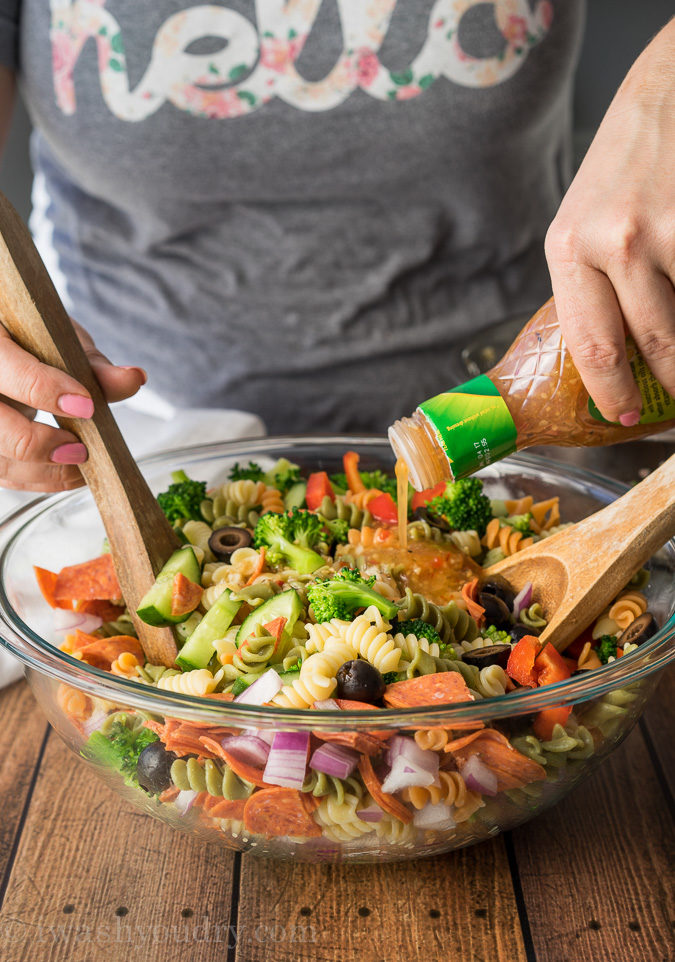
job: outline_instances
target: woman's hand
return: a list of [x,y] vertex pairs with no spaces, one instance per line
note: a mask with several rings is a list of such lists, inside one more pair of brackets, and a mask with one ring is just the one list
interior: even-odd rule
[[625,337],[629,333],[655,376],[671,395],[675,395],[675,112],[675,21],[670,22],[637,60],[618,91],[549,230],[546,241],[546,251],[562,334],[591,397],[606,418],[630,427],[638,422],[642,401],[626,358]]
[[[94,404],[85,388],[70,376],[37,360],[17,345],[0,324],[0,487],[31,491],[59,491],[77,487],[84,483],[77,465],[87,460],[86,447],[70,432],[32,421],[37,410],[79,418],[91,418]],[[98,351],[89,335],[78,324],[74,325],[89,361],[108,401],[119,401],[134,395],[146,380],[145,371],[136,367],[118,367],[112,364]]]

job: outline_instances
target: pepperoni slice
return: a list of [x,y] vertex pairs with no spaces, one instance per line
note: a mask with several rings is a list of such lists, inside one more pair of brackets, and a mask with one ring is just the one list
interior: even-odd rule
[[221,797],[209,796],[204,802],[203,809],[208,815],[214,818],[221,818],[243,820],[246,799],[240,799],[228,800]]
[[264,782],[262,770],[257,769],[251,765],[239,759],[223,748],[222,744],[207,736],[201,736],[199,741],[217,757],[226,762],[229,766],[240,778],[261,788],[266,789],[273,788],[269,784]]
[[55,601],[92,600],[104,599],[105,600],[118,599],[122,597],[121,589],[114,568],[111,554],[105,554],[97,558],[77,565],[65,567],[58,574],[53,593]]
[[181,572],[177,572],[173,579],[171,599],[171,615],[174,617],[179,617],[195,610],[199,604],[204,591],[201,586],[190,580]]
[[337,732],[333,733],[317,731],[312,732],[321,741],[338,744],[353,749],[362,754],[370,756],[375,754],[383,747],[380,738],[372,737],[371,733],[359,732]]
[[244,810],[244,823],[249,832],[270,837],[276,836],[313,837],[322,835],[320,826],[315,822],[308,810],[303,793],[295,789],[282,787],[270,787],[253,793],[247,801]]
[[358,767],[364,782],[375,802],[385,811],[405,823],[411,822],[413,818],[412,812],[401,802],[391,795],[382,791],[381,784],[376,775],[369,757],[364,755],[361,759]]
[[522,787],[534,781],[546,779],[546,773],[543,767],[515,749],[503,734],[494,729],[486,729],[448,743],[444,750],[451,753],[461,772],[463,766],[473,754],[477,754],[482,762],[497,776],[499,791]]
[[387,706],[393,708],[405,708],[431,706],[441,704],[451,704],[475,700],[465,681],[460,673],[452,671],[420,676],[391,684],[386,689],[384,695],[384,701]]
[[56,585],[58,578],[58,574],[49,570],[34,565],[33,568],[38,586],[46,602],[53,608],[62,608],[69,609],[71,606],[69,601],[57,601],[54,596]]

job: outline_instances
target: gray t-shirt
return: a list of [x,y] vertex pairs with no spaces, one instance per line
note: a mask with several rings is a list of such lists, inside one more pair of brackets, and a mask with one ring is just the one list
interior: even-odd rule
[[32,152],[39,186],[38,219],[46,220],[71,311],[93,334],[102,350],[121,363],[146,366],[153,388],[177,404],[238,407],[258,412],[272,431],[384,429],[392,420],[449,385],[449,357],[458,340],[512,314],[533,310],[549,293],[542,241],[569,179],[571,82],[584,14],[584,0],[258,0],[187,6],[177,0],[141,4],[136,0],[0,0],[0,58],[8,64],[17,56],[25,97],[36,128]]

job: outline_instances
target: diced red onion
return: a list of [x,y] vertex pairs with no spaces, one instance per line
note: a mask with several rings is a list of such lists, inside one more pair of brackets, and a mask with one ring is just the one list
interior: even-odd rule
[[95,731],[99,729],[107,717],[108,713],[101,709],[96,709],[87,720],[82,723],[82,730],[84,735],[88,737]]
[[253,728],[242,729],[242,735],[248,735],[256,737],[262,740],[271,746],[272,742],[273,742],[275,733],[272,731]]
[[530,606],[532,598],[533,586],[531,582],[527,582],[520,592],[515,596],[513,604],[513,614],[515,619],[517,620],[519,615],[522,610]]
[[467,760],[461,768],[461,774],[468,788],[483,795],[494,796],[498,793],[498,779],[495,773],[486,766],[480,759],[476,753]]
[[324,743],[313,753],[308,766],[316,771],[341,779],[347,778],[354,771],[360,758],[357,753],[339,745],[328,743]]
[[181,790],[173,802],[179,811],[182,817],[190,810],[198,793],[197,791],[189,790]]
[[271,701],[283,686],[281,679],[276,671],[271,668],[247,688],[239,695],[235,697],[234,702],[261,706]]
[[454,827],[456,823],[453,817],[451,807],[443,803],[435,804],[428,803],[420,810],[416,812],[413,818],[413,823],[416,827],[434,829],[449,829]]
[[382,818],[385,812],[376,804],[374,803],[356,811],[357,817],[366,822],[379,822]]
[[275,736],[268,757],[263,776],[264,781],[268,784],[300,789],[306,776],[309,741],[309,732],[277,732]]
[[312,706],[314,709],[327,710],[335,710],[339,711],[340,708],[335,699],[330,698],[325,700],[315,701]]
[[53,629],[56,634],[62,635],[77,630],[89,634],[101,627],[103,621],[100,616],[88,613],[56,608],[53,613]]
[[242,735],[238,736],[230,736],[223,738],[221,743],[225,749],[237,758],[242,761],[252,765],[257,768],[261,768],[266,764],[270,750],[270,746],[267,742],[260,738],[252,735]]
[[391,767],[390,771],[382,784],[382,790],[387,793],[394,793],[406,787],[420,786],[425,787],[433,784],[438,785],[439,757],[434,751],[420,749],[413,739],[395,735],[390,742],[388,753]]

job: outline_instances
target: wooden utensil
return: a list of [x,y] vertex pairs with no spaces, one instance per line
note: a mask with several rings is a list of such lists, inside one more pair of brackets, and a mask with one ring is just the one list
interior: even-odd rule
[[77,437],[86,445],[89,454],[87,462],[78,467],[90,489],[105,526],[120,585],[146,656],[152,663],[173,666],[177,651],[172,629],[150,627],[134,614],[139,602],[172,552],[178,547],[178,541],[128,449],[94,375],[65,309],[55,289],[27,228],[7,199],[0,193],[0,320],[14,341],[41,361],[62,370],[78,380],[89,392],[94,403],[94,416],[89,420],[58,417],[58,423]]
[[675,454],[655,471],[616,501],[580,522],[485,569],[485,578],[504,578],[518,591],[531,581],[548,623],[541,635],[542,641],[549,641],[561,652],[601,613],[640,567],[675,534]]

